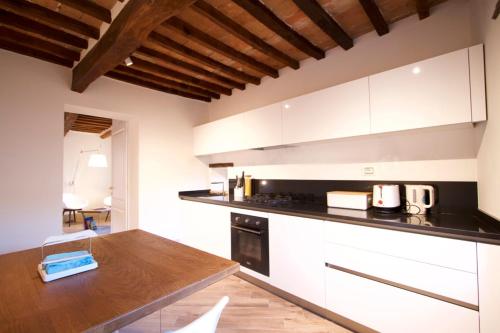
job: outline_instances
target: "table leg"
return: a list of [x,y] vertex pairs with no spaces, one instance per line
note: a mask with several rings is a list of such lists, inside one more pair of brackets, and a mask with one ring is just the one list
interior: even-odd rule
[[107,222],[110,215],[110,211],[108,211],[105,219],[105,222]]

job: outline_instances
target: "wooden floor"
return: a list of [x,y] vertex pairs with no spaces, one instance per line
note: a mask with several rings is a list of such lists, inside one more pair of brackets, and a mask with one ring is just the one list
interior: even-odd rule
[[176,329],[184,326],[210,309],[222,296],[226,295],[230,297],[230,301],[223,313],[218,326],[217,333],[248,333],[252,332],[273,333],[293,332],[298,333],[349,333],[349,331],[288,302],[266,291],[236,277],[232,276],[182,300],[172,305],[157,312],[125,328],[119,330],[120,333],[156,332],[163,332]]

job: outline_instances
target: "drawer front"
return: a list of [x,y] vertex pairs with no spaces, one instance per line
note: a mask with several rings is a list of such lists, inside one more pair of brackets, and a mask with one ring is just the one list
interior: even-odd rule
[[385,333],[441,333],[445,332],[462,333],[479,333],[479,312],[424,296],[330,268],[326,268],[326,303],[329,310],[378,331]]
[[329,242],[402,258],[459,270],[473,273],[477,273],[476,243],[439,237],[423,235],[377,228],[360,226],[343,223],[330,222],[326,221],[325,232],[325,240]]
[[325,250],[326,263],[330,264],[392,282],[396,285],[410,290],[415,289],[416,292],[436,298],[446,300],[450,302],[472,308],[476,308],[478,303],[477,275],[472,273],[405,259],[367,251],[336,244],[327,243]]

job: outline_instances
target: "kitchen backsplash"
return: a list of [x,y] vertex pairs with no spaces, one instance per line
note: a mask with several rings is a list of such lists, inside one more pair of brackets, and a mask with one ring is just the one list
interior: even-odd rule
[[[400,185],[400,194],[403,203],[405,199],[405,189],[404,184],[423,184],[432,185],[436,191],[436,205],[431,209],[431,213],[439,212],[444,213],[450,211],[465,211],[476,210],[478,206],[477,187],[477,182],[457,181],[383,181],[371,180],[367,181],[363,180],[312,180],[278,179],[252,179],[252,193],[301,193],[314,194],[321,201],[326,202],[326,192],[335,190],[344,191],[367,191],[371,192],[374,184],[396,184]],[[231,179],[229,183],[231,192],[235,185],[235,180]]]

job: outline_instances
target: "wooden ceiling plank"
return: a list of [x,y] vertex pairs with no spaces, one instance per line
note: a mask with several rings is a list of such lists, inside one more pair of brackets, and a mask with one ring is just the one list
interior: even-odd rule
[[150,41],[162,47],[210,67],[240,80],[258,85],[260,84],[260,78],[250,75],[212,59],[185,46],[180,44],[169,38],[155,32],[152,32],[149,37]]
[[209,71],[202,68],[176,58],[170,56],[156,50],[145,47],[141,47],[133,54],[136,55],[146,56],[160,62],[171,64],[194,73],[202,75],[207,78],[211,79],[232,88],[236,88],[241,90],[245,90],[245,85],[241,83]]
[[48,53],[53,54],[62,58],[69,59],[76,61],[80,59],[80,53],[63,47],[48,41],[34,37],[24,33],[8,28],[4,26],[0,26],[0,39],[32,48]]
[[66,136],[66,135],[72,127],[74,123],[77,119],[78,118],[78,114],[65,112],[64,115],[64,136]]
[[16,14],[0,9],[0,23],[6,26],[24,30],[47,38],[64,44],[73,46],[81,49],[85,49],[89,46],[87,40],[43,24]]
[[278,17],[268,8],[264,4],[259,1],[237,0],[231,0],[258,20],[258,21],[277,34],[286,41],[301,51],[317,59],[321,59],[325,57],[325,52],[321,49],[314,45],[308,40],[299,34],[291,28]]
[[173,16],[178,14],[181,10],[190,5],[197,0],[129,0],[124,7],[113,21],[104,35],[97,43],[78,64],[73,70],[72,90],[78,92],[83,92],[93,81],[114,68],[121,63],[129,56],[147,39],[150,32],[163,22]]
[[377,32],[381,36],[387,34],[389,31],[389,27],[382,14],[379,9],[374,0],[358,0],[362,6],[364,10]]
[[212,99],[205,97],[196,95],[168,88],[155,84],[135,78],[120,73],[112,72],[107,72],[105,76],[132,84],[159,91],[180,96],[198,100],[208,102]]
[[45,52],[25,46],[13,43],[6,41],[0,39],[0,48],[27,56],[36,58],[41,60],[46,61],[67,67],[71,68],[73,65],[73,61],[68,59],[61,58],[50,53]]
[[0,8],[17,14],[35,20],[79,34],[96,39],[99,39],[100,33],[99,29],[72,18],[51,10],[44,7],[27,1],[9,0],[0,0]]
[[199,0],[190,8],[199,14],[202,15],[221,28],[232,34],[246,43],[250,45],[264,54],[274,57],[277,60],[294,69],[298,69],[300,66],[299,61],[291,57],[267,43],[218,10],[203,0]]
[[192,86],[172,80],[168,79],[130,67],[120,65],[114,69],[114,72],[120,73],[131,76],[160,85],[198,95],[219,99],[220,95],[216,93],[194,86]]
[[97,3],[86,0],[56,0],[59,2],[67,6],[77,10],[81,12],[91,16],[99,20],[107,23],[111,23],[112,19],[111,15],[111,11],[106,8],[99,5]]
[[344,30],[323,8],[316,0],[293,0],[294,2],[306,15],[308,17],[325,33],[333,40],[339,45],[346,50],[347,50],[353,47],[353,40]]
[[136,57],[131,57],[134,64],[131,67],[151,74],[164,77],[168,79],[180,80],[187,84],[194,85],[199,87],[204,88],[213,92],[230,96],[232,94],[231,89],[226,88],[222,86],[202,80],[186,74],[170,69],[166,68],[144,60],[140,59]]
[[428,2],[428,0],[415,0],[415,3],[418,15],[419,15],[419,19],[422,20],[430,16],[430,6]]
[[177,32],[194,41],[212,50],[238,62],[266,75],[268,75],[274,78],[278,78],[279,74],[277,70],[265,64],[260,62],[249,56],[221,42],[217,39],[196,28],[188,23],[176,17],[172,17],[171,19],[164,23],[164,26],[169,27],[173,27]]

